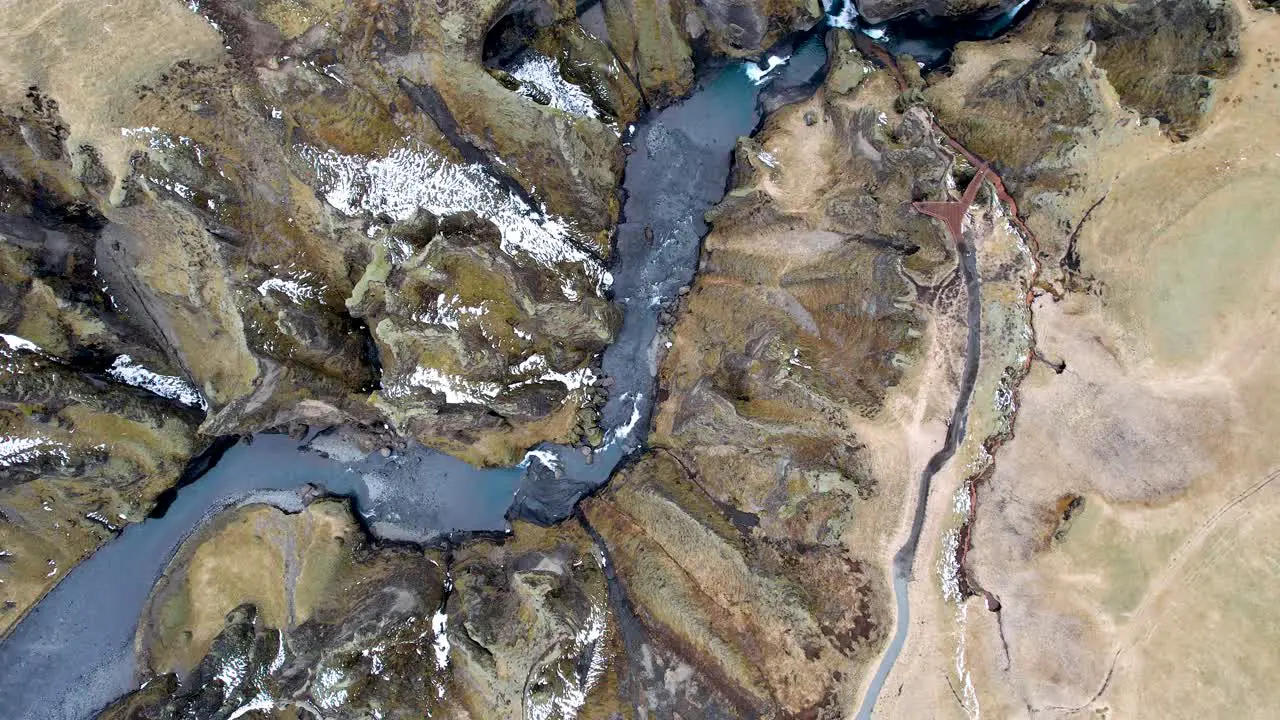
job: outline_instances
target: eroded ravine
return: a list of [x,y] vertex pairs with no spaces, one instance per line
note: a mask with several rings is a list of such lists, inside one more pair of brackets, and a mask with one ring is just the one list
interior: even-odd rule
[[807,35],[808,44],[788,63],[764,75],[738,63],[708,70],[691,96],[635,125],[628,138],[634,149],[626,165],[624,222],[618,227],[612,294],[625,313],[623,327],[603,357],[603,371],[615,380],[600,423],[607,431],[605,445],[589,459],[572,448],[550,445],[536,447],[519,467],[478,469],[447,455],[418,446],[389,457],[363,456],[325,436],[309,443],[328,452],[319,454],[282,435],[265,435],[231,448],[201,480],[181,489],[163,516],[133,525],[77,567],[30,611],[0,646],[0,660],[10,670],[0,677],[0,716],[30,718],[83,718],[133,688],[136,670],[133,646],[138,619],[153,585],[180,544],[207,519],[222,510],[256,500],[295,510],[315,491],[352,497],[365,525],[381,538],[428,542],[450,533],[506,532],[511,517],[549,523],[568,518],[579,498],[606,482],[616,465],[641,445],[653,405],[661,311],[693,277],[706,224],[704,213],[723,197],[737,138],[750,134],[761,120],[761,92],[812,85],[825,57],[819,36]]
[[[305,500],[296,490],[306,482],[321,486],[325,492],[353,497],[367,526],[383,538],[424,541],[453,532],[502,532],[512,516],[550,524],[569,516],[579,498],[606,482],[615,467],[641,444],[654,401],[660,337],[659,313],[695,275],[701,238],[707,229],[703,214],[723,196],[736,138],[750,133],[761,120],[760,92],[810,86],[823,61],[816,33],[799,50],[785,49],[792,59],[766,76],[758,67],[750,74],[737,64],[707,75],[691,97],[641,122],[629,137],[635,150],[627,162],[625,220],[618,229],[613,292],[626,317],[621,333],[603,356],[604,373],[616,381],[600,419],[608,440],[590,460],[571,448],[549,445],[535,448],[519,467],[480,470],[438,452],[417,448],[388,457],[343,457],[330,446],[334,459],[303,451],[283,436],[262,436],[252,444],[234,446],[203,480],[180,491],[165,516],[133,526],[71,573],[20,623],[0,647],[0,655],[11,670],[0,682],[0,714],[16,717],[83,717],[131,687],[134,677],[133,636],[141,606],[177,546],[207,518],[225,508],[261,499],[291,509]],[[921,499],[927,496],[928,482],[958,444],[976,367],[976,320],[972,320],[964,380],[945,447],[921,477]],[[895,585],[900,609],[899,632],[905,638],[905,588],[923,519],[923,504],[918,502],[911,540],[895,560]],[[977,300],[972,249],[964,249],[960,268],[969,289],[971,317]],[[895,658],[902,638],[896,637],[890,650]],[[25,682],[28,677],[42,677],[38,685]]]

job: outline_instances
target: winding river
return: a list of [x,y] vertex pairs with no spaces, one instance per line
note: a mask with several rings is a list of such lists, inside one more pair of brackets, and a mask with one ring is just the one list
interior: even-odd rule
[[979,368],[981,321],[981,298],[975,251],[970,244],[960,239],[958,243],[960,275],[966,288],[967,302],[966,316],[967,330],[965,358],[958,395],[949,421],[943,446],[931,456],[919,477],[911,526],[908,538],[894,556],[892,582],[894,590],[896,611],[895,632],[883,655],[858,711],[857,720],[869,720],[885,683],[899,656],[907,638],[910,623],[909,588],[918,547],[926,516],[927,504],[933,478],[953,456],[964,437],[971,399]]
[[0,645],[0,717],[45,720],[89,718],[110,701],[133,689],[137,672],[133,643],[139,618],[152,587],[183,540],[216,512],[251,502],[267,502],[289,509],[301,508],[308,493],[320,492],[350,497],[369,530],[383,539],[429,542],[453,533],[507,532],[513,517],[551,524],[569,516],[580,497],[604,484],[621,461],[642,445],[654,403],[661,305],[692,282],[707,226],[703,215],[724,196],[736,139],[751,134],[762,118],[761,94],[816,85],[827,60],[820,33],[808,33],[773,51],[790,61],[764,72],[750,62],[705,69],[691,97],[642,120],[628,138],[634,150],[626,162],[624,219],[618,228],[613,266],[613,299],[625,312],[618,339],[602,354],[603,373],[616,381],[600,417],[607,441],[590,462],[574,449],[548,444],[532,449],[521,466],[480,470],[445,454],[417,446],[391,457],[343,455],[340,445],[324,434],[299,442],[282,435],[261,435],[230,447],[200,478],[182,487],[162,515],[133,525],[77,567],[31,610]]
[[[349,496],[371,532],[384,539],[430,542],[452,534],[509,532],[512,518],[552,524],[569,516],[580,498],[606,483],[616,466],[642,446],[656,394],[660,307],[693,279],[707,226],[703,215],[724,196],[736,138],[751,134],[762,118],[762,95],[795,98],[799,89],[816,87],[825,67],[824,25],[783,42],[767,56],[785,62],[741,63],[703,69],[695,91],[685,100],[648,116],[627,132],[633,151],[626,163],[623,218],[616,235],[612,294],[624,313],[622,329],[602,357],[603,372],[615,382],[600,417],[607,439],[591,462],[571,448],[547,444],[533,448],[520,466],[480,470],[447,455],[417,445],[389,457],[344,454],[331,436],[321,435],[298,441],[279,435],[261,435],[230,447],[195,481],[180,488],[162,515],[132,525],[72,571],[22,619],[0,646],[0,717],[48,720],[87,719],[112,700],[133,689],[138,672],[133,646],[137,623],[151,589],[180,544],[214,513],[250,502],[268,502],[287,509],[300,508],[312,492]],[[961,268],[969,293],[970,336],[963,383],[944,447],[921,474],[912,535],[893,561],[898,628],[859,713],[866,718],[908,634],[907,586],[921,529],[930,480],[950,457],[961,437],[977,364],[977,282],[972,249],[963,248]],[[893,49],[912,39],[911,28],[900,24],[888,28],[859,28]],[[838,2],[829,22],[850,26],[855,20]],[[954,40],[949,38],[920,47],[946,50]]]

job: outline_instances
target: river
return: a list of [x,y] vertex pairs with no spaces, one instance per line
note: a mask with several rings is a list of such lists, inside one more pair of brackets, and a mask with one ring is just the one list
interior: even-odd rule
[[478,469],[447,455],[417,445],[390,457],[340,458],[314,451],[332,445],[326,435],[299,442],[282,435],[260,435],[229,447],[204,475],[180,488],[163,514],[132,525],[74,569],[22,619],[0,646],[0,717],[33,720],[63,720],[92,717],[104,705],[133,689],[138,672],[133,645],[138,621],[151,589],[184,539],[217,512],[250,502],[268,502],[289,509],[301,507],[305,486],[352,499],[366,526],[379,538],[428,542],[449,534],[507,532],[513,517],[551,524],[569,516],[580,497],[604,484],[624,457],[641,447],[654,403],[661,306],[693,279],[707,225],[703,215],[724,196],[736,138],[751,134],[761,120],[761,93],[816,85],[826,61],[820,33],[811,33],[789,41],[772,54],[790,59],[764,75],[749,62],[704,69],[691,96],[638,122],[627,139],[635,150],[627,159],[624,184],[625,201],[612,264],[612,298],[625,312],[616,341],[602,354],[603,373],[616,381],[600,417],[607,441],[590,462],[575,449],[547,444],[533,449],[519,467]]
[[[509,532],[512,518],[547,524],[566,519],[583,496],[603,485],[621,462],[642,447],[656,393],[660,307],[693,280],[707,226],[703,215],[724,196],[736,138],[751,134],[761,121],[764,95],[794,100],[818,85],[825,67],[824,24],[780,43],[760,64],[740,62],[701,69],[696,88],[687,99],[652,114],[624,132],[634,152],[627,159],[623,188],[625,199],[612,262],[612,299],[623,309],[624,321],[616,339],[602,355],[602,370],[615,381],[600,417],[607,439],[591,462],[572,448],[546,444],[533,448],[520,466],[480,470],[447,455],[416,445],[391,456],[347,457],[315,450],[333,445],[325,435],[299,442],[280,435],[262,435],[229,447],[203,475],[178,490],[164,514],[130,526],[74,569],[18,623],[0,645],[0,717],[34,720],[72,720],[92,717],[103,706],[134,688],[138,672],[133,645],[138,621],[151,589],[182,542],[215,513],[250,502],[268,502],[290,510],[302,507],[308,490],[349,497],[372,534],[385,539],[430,542],[452,534]],[[911,539],[894,559],[897,630],[859,714],[867,717],[907,635],[907,588],[931,478],[956,449],[976,370],[976,280],[971,249],[961,265],[970,291],[970,346],[963,384],[946,445],[922,472]],[[838,2],[829,22],[856,27],[892,49],[917,48],[936,64],[957,37],[934,42],[913,23],[897,23],[886,29],[858,26]]]
[[857,720],[869,720],[884,684],[897,661],[908,635],[910,623],[909,588],[918,547],[925,520],[932,479],[952,457],[964,437],[970,404],[979,367],[981,320],[981,298],[975,251],[969,243],[959,240],[958,245],[960,274],[966,288],[967,302],[966,318],[967,330],[965,357],[959,390],[942,448],[932,455],[919,476],[911,526],[907,540],[894,556],[892,574],[896,611],[895,632],[883,655],[858,711]]

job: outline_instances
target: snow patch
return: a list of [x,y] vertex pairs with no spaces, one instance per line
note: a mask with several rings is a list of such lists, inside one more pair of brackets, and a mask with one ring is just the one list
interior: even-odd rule
[[580,87],[565,80],[561,74],[555,61],[544,55],[529,53],[525,59],[510,72],[512,76],[521,82],[520,94],[530,98],[533,94],[525,88],[532,86],[549,98],[551,107],[576,116],[592,118],[598,118],[598,113],[592,100]]
[[30,437],[23,437],[8,435],[0,435],[0,469],[31,462],[45,456],[53,456],[59,458],[64,464],[69,460],[69,456],[64,446],[59,443],[40,436]]
[[7,334],[0,334],[0,340],[3,340],[10,350],[21,350],[33,352],[42,352],[40,347],[34,343],[18,336]]
[[248,713],[257,711],[266,712],[275,709],[276,705],[275,701],[269,697],[257,697],[238,708],[227,717],[227,720],[235,720],[248,714]]
[[800,361],[800,348],[793,348],[792,354],[788,361],[790,365],[812,370],[812,366],[804,363]]
[[510,389],[514,389],[535,383],[548,381],[559,382],[565,386],[566,390],[571,392],[585,386],[593,385],[596,380],[594,372],[589,368],[580,368],[564,373],[551,370],[544,357],[538,354],[533,354],[526,358],[518,364],[508,368],[508,373],[514,375],[526,375],[532,373],[540,373],[537,377],[526,379],[510,385]]
[[163,188],[187,201],[191,201],[194,197],[194,190],[182,183],[168,180],[151,176],[145,176],[148,182]]
[[960,532],[956,529],[950,529],[944,534],[941,553],[937,570],[944,600],[948,602],[958,604],[963,601],[960,584],[960,567],[957,559],[960,539]]
[[953,496],[952,507],[955,514],[964,519],[968,519],[972,506],[972,499],[970,493],[972,480],[968,480],[959,487]]
[[121,136],[125,138],[134,138],[145,140],[149,151],[162,151],[173,150],[181,147],[189,149],[193,152],[199,165],[205,166],[205,150],[201,145],[191,138],[186,136],[174,136],[155,126],[145,126],[136,128],[129,128],[121,127]]
[[411,218],[420,208],[441,217],[471,210],[499,227],[502,250],[511,256],[527,256],[546,268],[558,271],[561,264],[580,264],[585,275],[595,283],[598,295],[612,283],[612,277],[595,256],[582,249],[590,245],[590,240],[580,235],[567,220],[533,208],[523,199],[506,190],[484,166],[477,164],[459,165],[450,162],[434,150],[405,137],[405,145],[382,157],[347,155],[306,145],[297,146],[297,153],[315,169],[318,188],[329,204],[347,216],[384,214],[396,222]]
[[471,381],[459,376],[443,373],[436,369],[419,366],[405,381],[403,385],[392,386],[385,389],[384,393],[391,398],[403,397],[409,393],[412,387],[421,387],[445,396],[446,404],[483,404],[495,398],[503,391],[504,387],[496,383]]
[[180,402],[185,405],[207,411],[209,406],[206,400],[198,389],[182,377],[161,375],[135,363],[130,355],[124,354],[117,357],[106,373],[117,381],[132,386],[142,388],[162,397]]
[[[434,638],[432,644],[436,668],[441,672],[446,671],[449,666],[449,658],[451,646],[447,633],[448,617],[442,606],[433,616],[431,625]],[[445,687],[443,682],[436,682],[437,698],[443,698],[445,693]]]
[[458,330],[463,317],[481,317],[488,311],[484,306],[465,306],[460,304],[460,296],[455,294],[451,297],[441,293],[436,300],[436,307],[429,312],[414,315],[415,320],[428,324],[445,326],[453,330]]
[[322,285],[318,287],[310,283],[315,277],[311,271],[289,271],[285,277],[272,277],[262,282],[257,288],[258,293],[265,298],[272,292],[283,294],[296,304],[302,304],[307,301],[318,301],[326,290],[327,286]]
[[566,676],[562,663],[557,663],[553,670],[563,692],[552,692],[549,697],[536,699],[527,688],[525,698],[526,712],[525,717],[529,720],[573,720],[586,702],[589,694],[602,677],[607,666],[605,651],[608,626],[606,614],[601,604],[593,604],[585,624],[575,632],[566,656],[579,659],[573,666],[573,670]]
[[465,403],[484,404],[505,392],[541,382],[560,382],[568,393],[596,383],[596,376],[590,368],[580,368],[566,372],[560,372],[550,369],[542,355],[534,354],[516,364],[508,367],[508,374],[516,377],[537,373],[537,375],[506,384],[495,382],[470,380],[462,376],[445,373],[433,368],[419,366],[402,382],[385,386],[383,392],[387,398],[399,398],[408,395],[414,387],[425,388],[432,392],[444,395],[446,403],[453,404]]
[[279,631],[277,633],[278,640],[277,651],[268,669],[268,673],[275,673],[283,667],[286,659],[285,646],[283,636],[283,632]]
[[224,698],[229,696],[237,690],[244,679],[248,668],[248,662],[246,658],[240,655],[233,655],[226,658],[219,666],[214,681],[222,683]]
[[339,669],[331,667],[325,667],[317,675],[311,689],[311,696],[319,707],[326,710],[334,710],[346,703],[348,696],[348,691],[343,673]]

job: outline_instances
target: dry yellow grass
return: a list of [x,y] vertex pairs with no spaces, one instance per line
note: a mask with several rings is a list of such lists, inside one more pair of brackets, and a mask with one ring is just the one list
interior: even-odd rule
[[[942,604],[929,561],[938,557],[941,529],[923,549],[913,590],[913,635],[879,709],[883,717],[964,715],[952,692],[964,688],[957,666],[971,673],[981,712],[993,717],[1270,717],[1280,705],[1280,690],[1274,683],[1280,588],[1273,558],[1280,545],[1280,493],[1269,480],[1280,467],[1280,412],[1272,400],[1280,389],[1280,373],[1272,361],[1277,343],[1280,264],[1275,196],[1280,190],[1280,141],[1273,122],[1280,113],[1279,75],[1270,58],[1280,38],[1280,18],[1236,4],[1245,18],[1240,71],[1224,83],[1202,133],[1176,144],[1131,122],[1121,143],[1080,163],[1107,196],[1078,236],[1083,273],[1097,280],[1098,296],[1041,297],[1034,308],[1039,350],[1067,363],[1061,376],[1039,363],[1023,385],[1017,435],[997,456],[997,471],[980,494],[970,566],[978,583],[1003,601],[999,623],[978,598],[967,603],[965,624],[957,626],[957,608]],[[1064,494],[1081,494],[1086,505],[1059,540],[1053,540]],[[930,513],[946,516],[950,496],[934,497]],[[909,682],[915,691],[893,698],[893,687]]]

